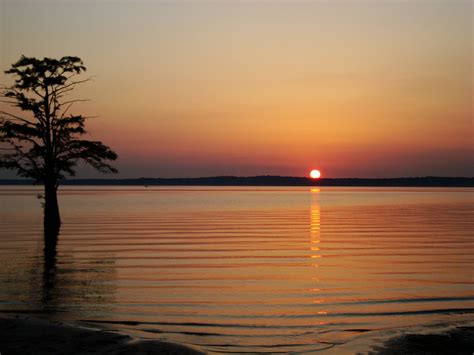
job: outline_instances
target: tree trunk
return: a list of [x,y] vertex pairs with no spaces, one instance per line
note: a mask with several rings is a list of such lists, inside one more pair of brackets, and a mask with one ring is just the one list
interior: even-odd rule
[[58,203],[57,196],[57,188],[55,183],[45,182],[45,194],[44,217],[44,231],[45,253],[48,254],[55,254],[57,240],[61,223]]

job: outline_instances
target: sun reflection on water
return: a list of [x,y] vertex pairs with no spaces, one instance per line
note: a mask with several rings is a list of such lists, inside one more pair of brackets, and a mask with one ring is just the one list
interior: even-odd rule
[[[321,224],[320,215],[320,206],[319,202],[320,190],[319,188],[311,188],[310,222],[310,257],[312,261],[311,266],[316,268],[320,267],[317,261],[321,258],[320,241],[320,222]],[[320,299],[315,299],[311,302],[314,304],[320,304],[324,303],[324,300]],[[312,280],[318,283],[320,282],[319,277],[313,277]],[[319,288],[314,288],[313,291],[320,292]],[[316,314],[327,314],[323,311]]]
[[320,241],[320,216],[319,193],[319,189],[312,188],[310,213],[310,234],[311,242],[310,246],[311,254],[311,258],[317,259],[316,258],[321,258],[319,245]]

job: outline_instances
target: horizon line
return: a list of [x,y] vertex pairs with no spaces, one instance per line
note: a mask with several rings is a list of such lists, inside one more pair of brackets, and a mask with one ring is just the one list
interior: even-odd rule
[[[442,176],[432,175],[410,176],[375,177],[329,177],[313,178],[305,176],[277,175],[267,175],[247,175],[243,176],[235,175],[217,175],[193,177],[117,177],[79,177],[81,178],[71,177],[62,179],[61,181],[97,180],[182,180],[205,179],[228,178],[246,179],[251,178],[275,178],[304,179],[313,181],[324,180],[339,180],[348,179],[371,180],[409,179],[474,179],[474,176]],[[0,181],[34,181],[34,179],[28,178],[17,177],[13,178],[0,178]]]

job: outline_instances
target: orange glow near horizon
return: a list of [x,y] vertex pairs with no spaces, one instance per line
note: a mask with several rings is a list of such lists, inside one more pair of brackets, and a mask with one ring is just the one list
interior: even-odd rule
[[[237,1],[177,1],[59,2],[39,2],[19,0],[2,2],[2,34],[0,74],[23,54],[40,58],[76,55],[83,59],[88,75],[96,76],[94,81],[80,86],[68,99],[91,99],[71,107],[71,113],[99,117],[87,120],[86,127],[92,139],[102,141],[118,153],[119,177],[192,177],[225,175],[248,176],[263,175],[308,176],[308,168],[315,162],[324,169],[324,177],[382,177],[438,175],[467,176],[474,174],[472,135],[472,80],[471,5],[469,1],[348,1]],[[78,177],[104,177],[87,170],[81,167]],[[88,23],[79,30],[70,23],[82,23],[86,18]],[[0,83],[9,85],[10,76],[0,76]],[[0,103],[0,110],[9,110],[5,103]]]

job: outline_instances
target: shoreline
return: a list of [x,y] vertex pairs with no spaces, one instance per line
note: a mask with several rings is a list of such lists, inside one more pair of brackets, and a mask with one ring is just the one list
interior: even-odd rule
[[[186,345],[158,340],[146,340],[116,331],[71,322],[55,321],[20,315],[7,316],[0,313],[0,351],[1,355],[28,354],[48,355],[53,354],[75,354],[79,355],[94,354],[129,355],[160,354],[168,354],[197,355],[206,353]],[[403,329],[394,329],[384,336],[367,333],[360,341],[350,341],[338,347],[330,349],[327,353],[366,355],[394,355],[398,354],[413,355],[463,354],[470,355],[474,352],[474,322],[468,322],[442,328],[420,327],[415,330]],[[378,338],[378,342],[372,342]]]
[[[262,175],[264,176],[221,176],[189,178],[150,178],[86,179],[72,179],[60,181],[62,186],[143,186],[147,187],[152,186],[226,186],[235,187],[239,186],[256,187],[274,187],[278,186],[289,187],[303,186],[318,187],[474,187],[474,177],[446,177],[436,176],[414,177],[374,178],[324,178],[313,179],[306,177]],[[22,179],[0,179],[0,185],[9,186],[31,186],[35,185],[34,180]]]
[[372,350],[367,352],[367,355],[396,355],[400,354],[409,355],[442,355],[446,354],[469,355],[474,354],[474,325],[460,325],[440,331],[431,330],[415,333],[411,332],[394,336],[384,340],[380,345],[373,345]]
[[72,323],[57,321],[52,321],[24,316],[7,316],[0,314],[0,351],[1,355],[26,354],[48,355],[55,354],[108,354],[115,355],[168,354],[199,355],[205,353],[193,348],[180,344],[156,340],[143,340],[119,332],[84,326]]

